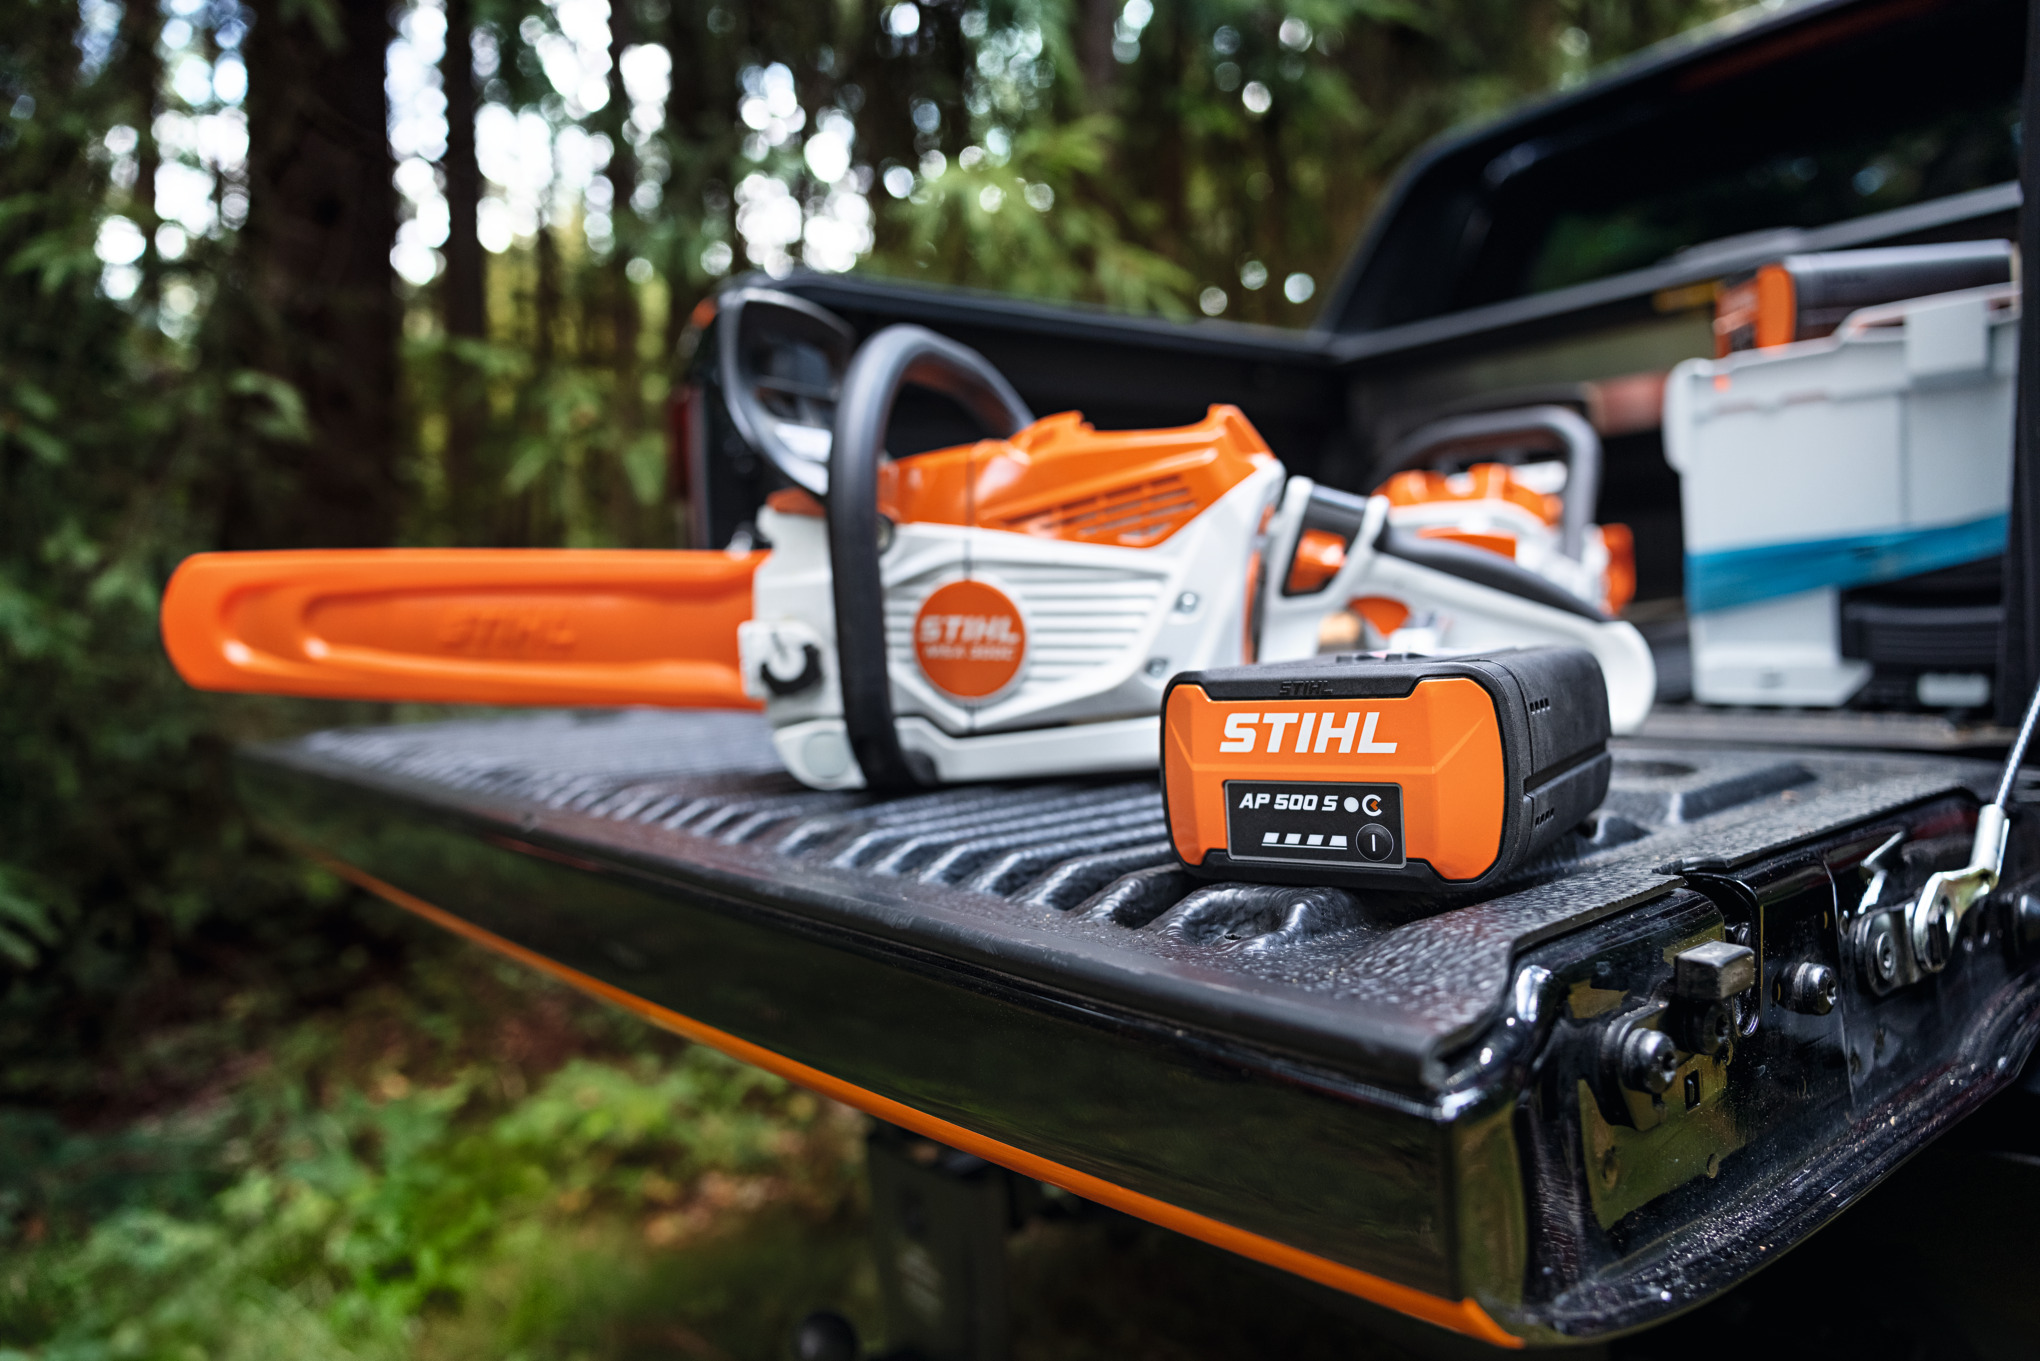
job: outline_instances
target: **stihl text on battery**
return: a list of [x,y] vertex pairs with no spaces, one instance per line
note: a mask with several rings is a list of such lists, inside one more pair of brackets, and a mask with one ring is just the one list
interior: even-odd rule
[[[1246,754],[1254,752],[1304,754],[1393,754],[1398,746],[1393,740],[1377,740],[1380,713],[1354,710],[1345,712],[1243,712],[1227,715],[1224,728],[1225,738],[1217,748],[1221,753]],[[1268,728],[1265,744],[1261,742],[1260,727]]]

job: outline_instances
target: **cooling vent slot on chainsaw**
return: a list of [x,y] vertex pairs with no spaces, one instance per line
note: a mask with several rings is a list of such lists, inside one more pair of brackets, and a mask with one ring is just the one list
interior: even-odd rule
[[1180,475],[1174,475],[1143,481],[1090,496],[1076,498],[1032,514],[987,521],[988,528],[1118,546],[1145,547],[1166,539],[1196,515],[1201,505]]

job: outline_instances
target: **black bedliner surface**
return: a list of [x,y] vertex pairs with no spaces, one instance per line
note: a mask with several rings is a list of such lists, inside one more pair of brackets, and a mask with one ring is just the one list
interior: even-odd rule
[[1745,863],[1822,833],[1954,790],[1985,791],[1995,772],[1983,763],[1911,756],[1617,744],[1612,790],[1601,812],[1509,893],[1411,918],[1409,903],[1305,889],[1200,886],[1173,870],[1153,778],[959,787],[896,798],[805,790],[778,767],[763,720],[747,712],[568,712],[324,733],[252,752],[253,769],[391,798],[425,817],[449,817],[511,834],[519,844],[703,888],[1157,1018],[1265,1043],[1421,1099],[1445,1081],[1446,1059],[1502,1010],[1516,955],[1543,941],[1679,889],[1678,862]]

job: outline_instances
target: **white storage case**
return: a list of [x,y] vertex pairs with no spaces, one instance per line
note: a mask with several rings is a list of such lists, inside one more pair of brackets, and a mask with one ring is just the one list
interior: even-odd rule
[[1677,365],[1666,384],[1663,430],[1667,460],[1680,473],[1695,699],[1716,704],[1828,706],[1843,704],[1869,679],[1870,666],[1840,653],[1839,591],[1849,587],[1887,581],[1986,557],[2004,547],[2009,502],[2018,316],[2017,285],[2001,285],[1863,309],[1828,337]]

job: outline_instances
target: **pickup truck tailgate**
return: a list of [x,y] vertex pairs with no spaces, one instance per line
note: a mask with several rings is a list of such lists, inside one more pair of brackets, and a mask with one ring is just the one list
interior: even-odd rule
[[[805,790],[782,772],[756,715],[629,710],[332,731],[244,755],[243,794],[277,834],[387,897],[693,1036],[934,1138],[1238,1252],[1492,1342],[1557,1341],[1638,1326],[1706,1298],[1826,1221],[1936,1132],[2011,1078],[2035,1034],[2036,970],[1988,913],[1945,974],[1880,993],[1859,967],[1860,917],[1961,854],[1989,766],[1902,756],[1618,744],[1613,788],[1602,811],[1507,894],[1426,915],[1321,890],[1199,885],[1172,867],[1153,778],[959,787],[898,798]],[[1605,1078],[1601,1029],[1663,997],[1677,951],[1722,936],[1756,947],[1763,972],[1731,1049],[1685,1063],[1682,1087],[1639,1106]],[[1832,1014],[1791,1011],[1777,977],[1808,958],[1830,964],[1842,982]],[[2016,837],[2008,883],[2031,872],[2032,848]]]

